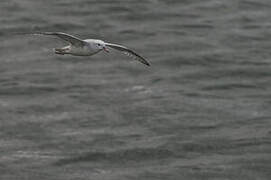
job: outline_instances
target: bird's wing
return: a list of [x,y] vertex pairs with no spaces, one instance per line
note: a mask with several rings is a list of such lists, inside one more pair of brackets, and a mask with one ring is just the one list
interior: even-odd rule
[[76,37],[65,33],[59,32],[36,32],[31,34],[38,35],[51,35],[56,36],[68,42],[73,45],[78,46],[83,46],[85,45],[85,41],[82,40]]
[[147,62],[146,58],[145,60],[144,58],[133,51],[124,46],[123,46],[116,44],[109,43],[105,43],[105,45],[109,47],[120,51],[129,56],[134,58],[135,59],[148,66],[149,66],[151,65]]

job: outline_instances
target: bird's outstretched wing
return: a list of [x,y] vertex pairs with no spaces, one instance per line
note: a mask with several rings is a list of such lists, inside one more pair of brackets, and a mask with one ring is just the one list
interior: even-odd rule
[[127,47],[116,44],[109,43],[105,43],[105,45],[111,48],[118,50],[131,57],[135,59],[148,66],[150,66],[150,65],[147,61],[146,59],[145,59],[141,56],[136,53],[130,49],[127,48]]
[[85,44],[86,43],[82,40],[76,37],[65,33],[59,32],[34,32],[36,33],[32,33],[30,34],[37,35],[51,35],[56,36],[68,42],[73,45],[78,46],[84,46]]

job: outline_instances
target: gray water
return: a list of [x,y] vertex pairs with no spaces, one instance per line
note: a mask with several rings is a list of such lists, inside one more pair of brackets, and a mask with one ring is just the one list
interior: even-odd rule
[[[142,1],[132,0],[92,0],[60,0],[56,1],[34,0],[1,0],[0,7],[0,180],[162,180],[179,180],[183,179],[200,180],[229,180],[271,180],[271,80],[271,0],[146,0]],[[66,45],[58,38],[14,35],[18,32],[33,32],[35,31],[60,31],[72,34],[82,38],[96,38],[130,47],[147,59],[152,66],[148,67],[113,50],[108,54],[102,53],[89,57],[60,56],[53,53],[52,48]]]

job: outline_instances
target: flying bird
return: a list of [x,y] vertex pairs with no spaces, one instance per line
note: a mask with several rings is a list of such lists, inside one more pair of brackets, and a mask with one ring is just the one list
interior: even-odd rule
[[76,56],[90,56],[95,54],[101,51],[109,52],[109,48],[111,48],[119,51],[135,59],[148,66],[150,66],[150,65],[147,60],[132,50],[124,46],[116,44],[104,42],[104,41],[96,39],[87,39],[83,40],[79,38],[69,34],[61,32],[36,32],[30,34],[36,35],[40,35],[57,36],[57,37],[66,41],[70,44],[66,46],[61,48],[54,48],[54,52],[61,55],[68,54]]

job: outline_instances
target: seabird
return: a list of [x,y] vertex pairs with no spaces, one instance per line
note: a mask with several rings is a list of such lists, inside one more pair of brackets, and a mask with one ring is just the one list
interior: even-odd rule
[[30,34],[37,35],[41,35],[56,36],[68,42],[70,44],[66,46],[61,48],[54,48],[54,52],[57,54],[62,54],[60,55],[68,54],[76,56],[90,56],[95,54],[101,51],[109,52],[108,48],[112,48],[116,50],[120,51],[129,56],[134,58],[135,59],[148,66],[150,66],[146,59],[145,59],[137,53],[126,47],[121,45],[110,43],[108,43],[98,39],[87,39],[83,40],[79,38],[69,34],[61,32],[36,32]]

